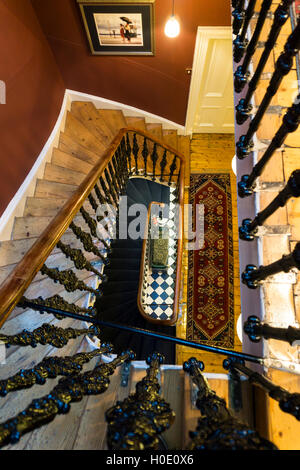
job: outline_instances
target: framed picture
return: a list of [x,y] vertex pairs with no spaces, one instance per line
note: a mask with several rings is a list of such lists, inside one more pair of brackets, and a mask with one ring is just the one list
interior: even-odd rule
[[115,1],[99,0],[77,0],[79,5],[92,54],[95,55],[154,55],[154,4],[155,0],[140,0],[136,1],[120,0]]

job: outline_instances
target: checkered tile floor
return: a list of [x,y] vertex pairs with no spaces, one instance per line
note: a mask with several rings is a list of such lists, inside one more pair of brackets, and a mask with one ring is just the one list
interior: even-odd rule
[[175,213],[174,211],[175,207],[174,202],[175,198],[174,194],[175,188],[170,187],[170,202],[169,223],[168,221],[170,239],[169,240],[168,268],[167,272],[152,272],[147,263],[144,276],[143,297],[142,301],[145,311],[151,318],[163,320],[169,319],[173,315],[174,294],[176,271],[176,264],[177,252],[176,247],[177,243],[174,223]]

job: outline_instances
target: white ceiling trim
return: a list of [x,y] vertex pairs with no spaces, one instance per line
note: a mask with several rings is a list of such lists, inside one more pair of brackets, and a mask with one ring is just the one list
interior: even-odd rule
[[[194,55],[191,81],[188,104],[186,122],[186,133],[191,134],[195,132],[229,133],[234,132],[233,101],[232,55],[231,50],[232,32],[230,27],[198,27]],[[222,58],[223,56],[223,50],[227,51],[223,63],[225,75],[221,75],[219,80],[216,81],[216,72],[220,57],[220,46],[222,49]],[[215,89],[208,89],[207,85],[213,82],[215,82]],[[224,122],[220,125],[220,109],[222,109]],[[204,114],[208,117],[207,122],[203,118]],[[228,47],[230,40],[230,50]],[[199,115],[201,121],[199,124]],[[217,58],[219,52],[219,60]]]

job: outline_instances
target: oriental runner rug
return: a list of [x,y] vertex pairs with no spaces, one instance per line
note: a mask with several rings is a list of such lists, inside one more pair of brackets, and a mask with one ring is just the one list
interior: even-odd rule
[[193,207],[193,228],[195,232],[196,222],[195,218],[200,206],[204,215],[204,239],[200,249],[189,251],[188,293],[187,328],[187,339],[211,346],[222,347],[232,349],[234,345],[234,276],[233,253],[232,222],[232,207],[230,177],[230,173],[215,173],[213,174],[192,174],[190,184],[190,203]]

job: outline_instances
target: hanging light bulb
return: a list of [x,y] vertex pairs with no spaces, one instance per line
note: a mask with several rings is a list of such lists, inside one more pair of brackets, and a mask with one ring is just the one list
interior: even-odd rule
[[174,0],[173,0],[172,13],[172,15],[167,22],[165,26],[164,32],[167,37],[173,38],[178,36],[180,31],[180,25],[177,19],[175,18],[174,13]]

